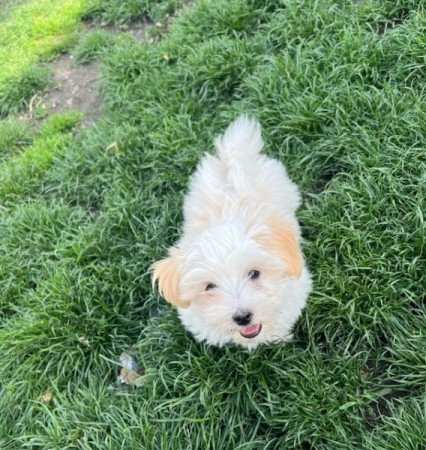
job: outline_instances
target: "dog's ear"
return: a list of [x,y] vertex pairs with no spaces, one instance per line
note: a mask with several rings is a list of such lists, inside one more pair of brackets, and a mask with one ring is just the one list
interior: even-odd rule
[[151,268],[153,271],[153,276],[152,280],[153,288],[158,281],[158,288],[160,295],[162,295],[166,301],[177,307],[184,308],[189,307],[189,302],[182,300],[180,296],[179,288],[181,276],[181,267],[182,259],[180,249],[172,248],[169,252],[169,256],[153,264]]
[[271,252],[276,254],[287,264],[286,273],[289,277],[298,278],[301,276],[303,268],[303,258],[299,243],[298,233],[293,227],[281,219],[273,216],[268,222],[268,230],[260,233],[254,238],[258,243]]

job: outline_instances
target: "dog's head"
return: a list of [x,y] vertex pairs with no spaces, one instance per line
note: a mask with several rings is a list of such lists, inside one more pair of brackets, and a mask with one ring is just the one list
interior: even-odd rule
[[273,334],[280,333],[276,329],[276,318],[286,312],[285,296],[291,297],[294,284],[301,276],[303,268],[303,260],[299,245],[298,230],[272,215],[263,227],[247,227],[246,222],[231,219],[208,229],[195,241],[170,250],[168,257],[154,264],[154,282],[158,281],[159,290],[165,299],[180,309],[182,320],[199,339],[205,339],[212,343],[233,342],[248,346],[271,339]]

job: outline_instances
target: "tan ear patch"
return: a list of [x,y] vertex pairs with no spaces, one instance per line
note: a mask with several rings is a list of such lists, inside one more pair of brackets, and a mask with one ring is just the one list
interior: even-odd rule
[[190,303],[181,299],[180,296],[179,288],[181,276],[180,263],[180,259],[178,255],[178,250],[174,249],[169,252],[169,256],[153,264],[151,268],[153,271],[153,287],[158,282],[158,289],[161,296],[167,301],[176,307],[185,308],[189,307]]
[[287,224],[280,219],[273,217],[268,223],[269,227],[269,231],[261,234],[254,239],[265,248],[281,257],[286,262],[287,266],[286,272],[288,276],[298,278],[301,276],[303,268],[303,258],[299,244],[297,232],[291,225]]

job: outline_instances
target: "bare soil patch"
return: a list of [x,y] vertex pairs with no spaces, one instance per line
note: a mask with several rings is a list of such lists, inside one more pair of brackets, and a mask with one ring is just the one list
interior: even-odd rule
[[48,109],[49,113],[57,114],[71,110],[81,111],[84,115],[82,122],[83,127],[89,126],[100,116],[102,105],[99,85],[100,73],[99,66],[96,62],[83,65],[77,65],[71,55],[67,54],[63,54],[54,60],[53,65],[53,80],[52,87],[43,99],[43,102]]
[[[43,102],[50,113],[55,114],[65,112],[71,110],[81,111],[84,115],[82,122],[82,127],[87,127],[94,123],[96,119],[100,116],[102,109],[102,101],[100,91],[100,68],[98,63],[94,62],[82,65],[78,65],[71,54],[62,54],[54,60],[52,64],[53,74],[53,80],[52,87],[43,98]],[[131,34],[136,41],[142,43],[146,38],[146,33],[147,23],[143,22],[137,22],[130,25],[123,25],[117,28],[107,27],[102,27],[113,33],[127,32]],[[87,24],[86,31],[96,29],[92,24]]]

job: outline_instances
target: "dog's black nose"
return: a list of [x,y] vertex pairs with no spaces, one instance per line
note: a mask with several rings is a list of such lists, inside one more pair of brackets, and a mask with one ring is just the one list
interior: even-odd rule
[[249,311],[242,311],[233,315],[232,318],[236,324],[237,323],[239,325],[244,326],[248,325],[251,321],[253,314]]

